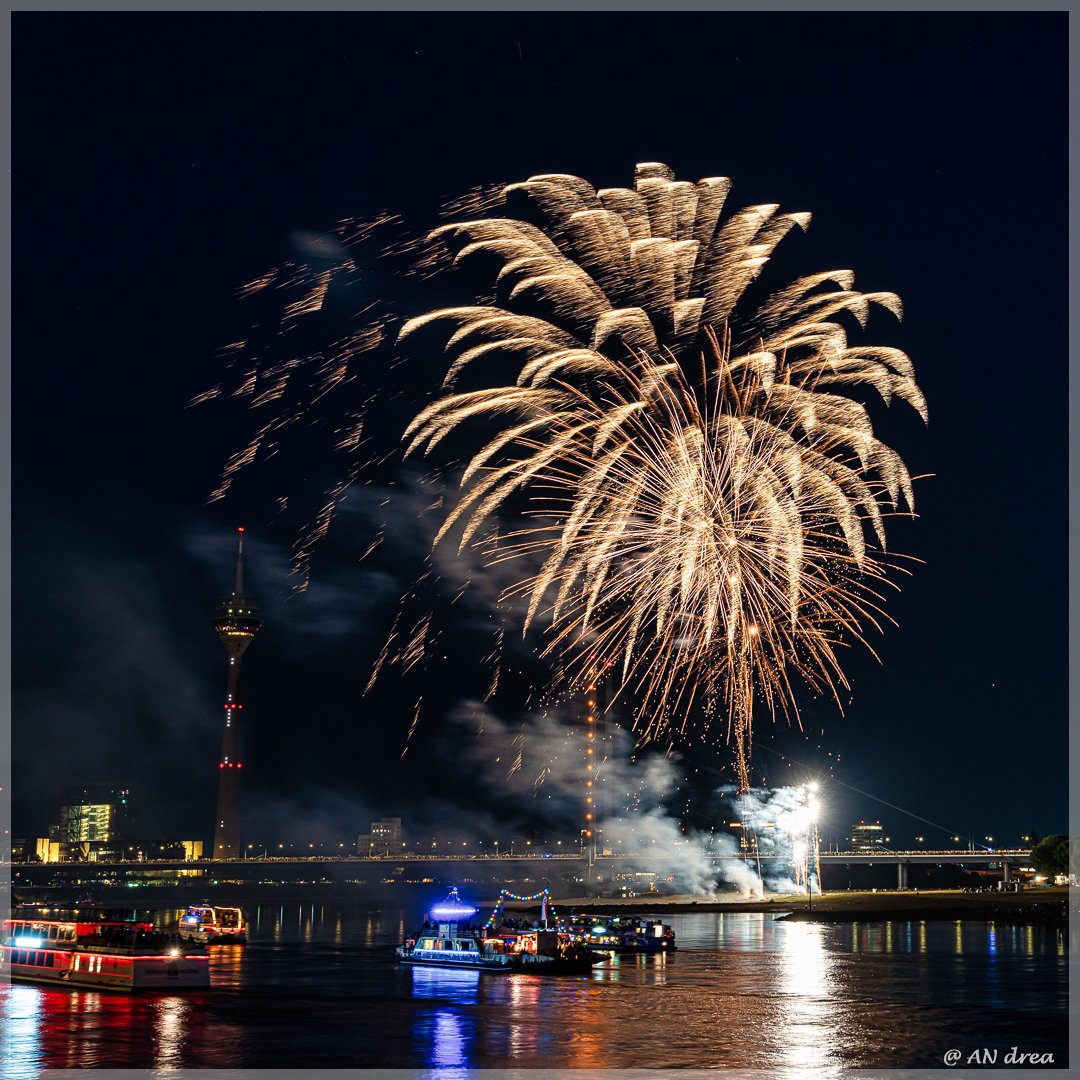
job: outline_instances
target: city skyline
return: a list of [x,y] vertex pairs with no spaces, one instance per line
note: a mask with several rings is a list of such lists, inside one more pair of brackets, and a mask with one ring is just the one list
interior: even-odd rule
[[[475,561],[439,564],[446,586],[423,598],[446,612],[447,633],[416,729],[411,696],[393,679],[363,693],[403,592],[428,553],[432,528],[414,513],[433,498],[413,473],[383,474],[354,491],[310,560],[306,591],[289,571],[305,507],[276,502],[282,491],[255,469],[222,501],[206,505],[227,459],[242,445],[242,408],[184,407],[224,372],[215,354],[242,319],[233,290],[286,257],[303,258],[300,232],[320,233],[342,217],[424,206],[476,184],[562,169],[614,186],[629,183],[635,161],[669,160],[682,176],[730,175],[737,205],[773,200],[816,217],[791,266],[853,266],[861,286],[898,291],[908,311],[888,340],[912,356],[930,404],[929,426],[886,412],[882,421],[911,459],[919,520],[900,523],[890,547],[917,561],[888,608],[899,624],[874,641],[882,660],[853,656],[845,705],[806,701],[803,731],[762,724],[752,773],[775,788],[816,774],[830,783],[838,816],[884,818],[878,799],[962,835],[1066,832],[1066,605],[1056,582],[1065,560],[1065,395],[1012,387],[1017,353],[1049,368],[1049,386],[1065,385],[1065,239],[1029,223],[1031,205],[1064,209],[1064,67],[1035,60],[1056,50],[1037,18],[985,23],[937,16],[933,36],[878,16],[854,25],[855,50],[829,36],[829,17],[791,17],[780,40],[777,84],[761,88],[742,71],[769,57],[719,46],[726,74],[708,99],[709,122],[677,112],[679,79],[706,84],[671,58],[683,24],[673,16],[655,42],[665,88],[636,122],[617,120],[598,135],[584,108],[550,119],[525,93],[539,79],[570,96],[564,16],[469,18],[471,43],[440,17],[411,30],[393,16],[376,17],[387,55],[315,65],[289,48],[294,30],[324,44],[335,19],[274,24],[253,16],[222,16],[206,42],[198,21],[168,16],[144,53],[141,23],[108,16],[23,19],[23,60],[14,73],[19,220],[15,223],[14,833],[44,835],[54,790],[66,782],[127,783],[158,796],[145,812],[156,833],[207,834],[220,741],[221,652],[205,616],[227,585],[237,526],[245,527],[247,575],[267,623],[245,664],[248,811],[270,830],[306,830],[314,843],[346,819],[474,822],[479,836],[508,822],[563,828],[580,821],[580,784],[532,785],[570,716],[527,699],[539,668],[526,647],[512,649],[501,697],[482,705],[490,606],[485,595],[456,596],[458,583],[490,581]],[[809,135],[812,110],[791,100],[805,63],[799,26],[868,87],[867,99],[832,117],[832,136]],[[670,814],[707,831],[707,794],[735,782],[728,746],[696,737],[676,747]],[[446,34],[506,89],[494,100],[479,75],[461,76],[450,105],[464,114],[483,105],[505,137],[478,150],[415,105],[461,67],[438,48]],[[298,501],[318,506],[334,483],[327,461],[280,457]],[[84,132],[48,80],[57,61],[78,78],[103,128]],[[895,33],[938,73],[935,88],[907,85],[914,68],[897,45],[875,71],[872,44]],[[258,107],[238,105],[265,65],[291,65],[304,74],[295,85],[264,88]],[[621,66],[605,57],[583,78],[593,105]],[[215,60],[205,87],[181,62],[196,43]],[[447,785],[441,762],[462,761],[484,784]],[[394,496],[393,537],[361,562]],[[390,443],[400,431],[394,411],[374,420],[373,440]],[[766,27],[766,16],[716,16],[716,29]],[[526,768],[507,777],[506,757],[524,732]],[[435,362],[406,369],[405,381],[437,383]],[[606,32],[594,16],[575,24],[582,43]],[[614,41],[644,63],[643,45],[617,30]],[[147,92],[132,103],[125,88],[132,73]],[[1000,310],[1002,289],[1019,315],[1007,324]],[[1038,159],[1039,171],[1007,166]]]

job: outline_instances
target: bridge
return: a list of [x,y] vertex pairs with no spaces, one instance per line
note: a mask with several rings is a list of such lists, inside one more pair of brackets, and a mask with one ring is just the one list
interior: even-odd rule
[[928,852],[924,851],[836,852],[821,853],[819,857],[822,864],[863,865],[895,865],[897,869],[897,887],[903,889],[908,887],[908,869],[912,866],[952,865],[1000,868],[1005,882],[1012,880],[1013,867],[1030,864],[1030,850],[1013,849],[996,851],[955,851]]
[[[692,855],[680,845],[678,850],[647,848],[625,854],[605,855],[576,852],[568,854],[403,854],[370,856],[346,855],[276,856],[264,855],[226,860],[153,859],[42,863],[38,862],[6,863],[15,883],[42,884],[85,879],[89,870],[96,879],[112,877],[144,880],[156,873],[174,875],[179,882],[187,875],[205,882],[210,877],[254,879],[268,874],[296,877],[312,872],[339,880],[347,880],[350,873],[373,871],[383,878],[423,875],[482,876],[500,872],[537,880],[555,875],[578,876],[598,872],[606,878],[638,872],[668,875]],[[1004,882],[1011,881],[1013,868],[1029,864],[1030,849],[1028,850],[868,851],[822,852],[819,857],[822,865],[878,865],[897,866],[897,888],[907,888],[909,867],[946,865],[1000,868]],[[770,854],[709,852],[687,842],[696,855],[722,873],[724,865],[740,861],[766,872],[775,867],[778,877],[787,858]]]

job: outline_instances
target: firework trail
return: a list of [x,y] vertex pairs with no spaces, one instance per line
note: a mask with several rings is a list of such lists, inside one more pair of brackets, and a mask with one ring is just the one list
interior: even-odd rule
[[[520,205],[521,215],[451,223],[434,230],[458,263],[482,263],[501,302],[441,309],[408,321],[398,341],[441,341],[449,360],[444,396],[419,412],[406,432],[409,451],[429,453],[462,424],[497,420],[497,432],[468,462],[461,477],[462,495],[438,534],[437,543],[461,523],[457,544],[481,544],[492,562],[541,553],[544,567],[520,587],[529,596],[525,627],[541,616],[550,624],[550,650],[582,662],[587,651],[621,657],[624,686],[638,699],[635,727],[648,737],[699,702],[710,712],[722,707],[735,745],[740,789],[747,789],[755,697],[774,713],[795,711],[792,674],[817,691],[847,686],[835,649],[880,617],[874,586],[884,581],[881,558],[871,554],[866,532],[885,550],[884,515],[913,507],[910,476],[900,456],[875,438],[868,412],[847,391],[869,385],[887,403],[899,396],[927,418],[908,357],[892,348],[848,345],[840,311],[865,325],[871,302],[902,313],[894,293],[856,293],[848,270],[810,275],[754,302],[747,295],[780,239],[809,214],[777,214],[777,205],[749,207],[721,220],[728,179],[677,182],[666,165],[638,165],[635,188],[595,190],[578,176],[542,175],[504,189],[507,206]],[[540,521],[503,537],[488,527],[500,510],[519,504]],[[486,386],[458,391],[458,384],[481,363]]]
[[[847,685],[836,652],[882,618],[877,590],[884,582],[885,516],[913,510],[911,479],[900,456],[875,438],[867,409],[852,396],[870,388],[885,401],[904,399],[926,420],[926,406],[907,356],[895,348],[848,344],[843,312],[865,327],[872,303],[901,316],[900,300],[890,292],[859,293],[846,269],[813,274],[767,292],[758,280],[783,236],[809,224],[809,214],[781,214],[773,203],[723,214],[731,182],[723,177],[682,183],[665,164],[638,164],[633,188],[596,189],[579,177],[544,173],[521,183],[477,188],[445,206],[441,224],[423,242],[404,235],[396,215],[382,213],[373,223],[341,222],[311,256],[262,275],[241,291],[252,300],[273,294],[275,349],[254,330],[222,351],[234,377],[195,399],[240,396],[265,417],[253,438],[230,458],[215,498],[224,494],[241,468],[278,453],[280,441],[305,424],[325,427],[326,400],[347,401],[327,449],[347,458],[346,481],[327,487],[295,554],[300,575],[368,455],[365,413],[387,372],[407,351],[447,355],[443,395],[420,410],[407,428],[407,451],[456,462],[470,430],[487,432],[480,450],[466,451],[459,500],[448,508],[437,541],[476,546],[489,562],[529,567],[506,595],[522,603],[524,631],[535,624],[548,635],[545,647],[572,684],[589,652],[617,659],[638,732],[648,739],[697,711],[725,717],[742,790],[748,789],[754,703],[797,719],[795,684],[834,694]],[[442,275],[467,279],[476,302],[403,320],[395,312],[418,309],[415,286]],[[389,304],[354,298],[364,267],[386,266],[407,297]],[[408,639],[385,647],[377,662],[418,662],[429,627],[417,622]],[[349,334],[327,332],[334,307],[355,322]],[[308,347],[303,328],[311,322],[334,344]],[[527,524],[499,535],[498,524],[523,514]]]

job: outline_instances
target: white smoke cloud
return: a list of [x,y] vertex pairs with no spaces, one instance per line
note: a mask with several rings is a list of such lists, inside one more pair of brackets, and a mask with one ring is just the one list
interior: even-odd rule
[[[807,838],[806,797],[796,788],[755,791],[737,798],[732,788],[717,791],[737,808],[748,833],[758,840],[760,859],[746,853],[731,834],[687,831],[664,806],[679,784],[679,758],[665,754],[634,755],[633,736],[617,726],[597,773],[612,796],[610,814],[603,822],[603,848],[619,854],[623,873],[656,870],[658,853],[675,892],[714,897],[727,884],[747,898],[802,891],[793,878],[793,860],[799,856],[798,845]],[[585,795],[581,731],[563,709],[552,708],[514,719],[503,718],[478,701],[462,701],[450,717],[449,738],[458,753],[467,754],[470,774],[504,806],[501,832],[506,833],[506,814],[535,821],[539,815],[552,831],[571,834],[581,827]],[[482,826],[498,836],[500,823],[493,819]]]
[[[580,731],[559,708],[512,720],[502,719],[478,701],[463,702],[450,719],[455,728],[454,746],[467,747],[474,776],[524,816],[540,813],[552,829],[580,830],[585,809],[584,758]],[[657,754],[632,759],[633,737],[618,726],[600,759],[595,778],[611,798],[611,813],[603,822],[603,848],[620,854],[622,873],[655,870],[657,853],[663,853],[663,867],[674,879],[674,891],[712,896],[717,874],[699,836],[684,834],[679,822],[664,810],[664,800],[675,791],[678,780],[678,759]]]
[[[804,791],[795,787],[784,787],[776,789],[756,790],[736,796],[732,788],[720,789],[719,794],[731,798],[740,815],[745,836],[755,839],[761,858],[755,861],[753,877],[757,879],[756,892],[794,893],[804,891],[795,879],[795,864],[805,865],[811,840],[812,820]],[[810,866],[811,879],[816,883],[816,869]]]

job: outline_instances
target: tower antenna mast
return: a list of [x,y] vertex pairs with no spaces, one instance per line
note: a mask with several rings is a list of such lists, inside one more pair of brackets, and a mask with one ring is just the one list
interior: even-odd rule
[[215,613],[214,627],[228,654],[228,668],[221,756],[219,764],[219,786],[213,850],[213,859],[236,859],[241,857],[239,816],[240,812],[240,772],[242,768],[240,677],[241,658],[262,624],[255,598],[243,595],[243,527],[238,530],[239,539],[234,592],[220,600]]

